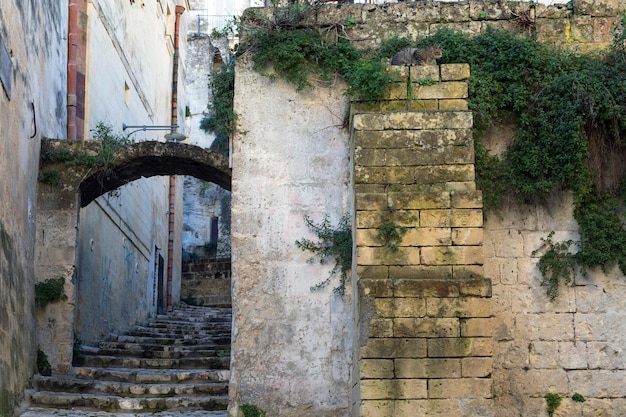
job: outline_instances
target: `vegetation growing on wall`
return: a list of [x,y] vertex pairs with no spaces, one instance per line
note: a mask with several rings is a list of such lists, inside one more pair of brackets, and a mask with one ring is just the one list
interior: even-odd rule
[[318,224],[314,223],[307,215],[304,219],[308,227],[317,236],[318,240],[316,241],[304,238],[296,241],[296,246],[303,250],[312,252],[315,254],[307,261],[312,262],[318,261],[324,265],[330,258],[334,259],[335,264],[328,278],[317,284],[311,287],[311,291],[316,291],[327,287],[330,283],[332,276],[336,273],[340,274],[339,284],[332,291],[337,294],[343,295],[348,277],[352,267],[352,252],[353,248],[352,239],[352,230],[350,224],[350,218],[347,216],[343,216],[335,227],[332,226],[327,216]]
[[[613,47],[607,51],[584,54],[553,48],[535,41],[528,31],[521,33],[492,29],[473,37],[445,29],[417,42],[409,37],[394,36],[382,42],[379,50],[358,50],[351,45],[345,29],[354,22],[346,22],[325,28],[304,27],[302,21],[316,11],[317,3],[307,3],[274,10],[269,14],[253,10],[242,19],[244,41],[238,53],[251,53],[255,70],[272,77],[279,76],[292,83],[300,90],[321,82],[331,82],[336,74],[343,77],[348,85],[347,94],[362,100],[377,100],[385,96],[391,78],[384,62],[401,48],[410,45],[420,47],[439,45],[443,51],[442,63],[469,63],[472,69],[468,104],[473,113],[476,139],[476,169],[478,186],[484,193],[485,210],[497,211],[509,197],[518,202],[537,202],[547,198],[553,191],[572,190],[575,197],[575,217],[580,227],[580,241],[570,246],[579,252],[569,252],[570,244],[550,242],[539,266],[545,271],[572,271],[572,266],[609,268],[616,264],[626,273],[626,233],[619,215],[625,203],[622,168],[626,162],[626,149],[620,140],[626,131],[626,14],[616,24]],[[515,139],[508,150],[500,155],[490,155],[480,141],[481,136],[495,121],[512,120],[517,127]],[[557,295],[558,281],[567,281],[573,275],[547,274],[543,279],[551,299]]]
[[[100,121],[92,131],[93,140],[101,141],[101,145],[98,152],[90,152],[82,148],[78,148],[75,150],[64,148],[56,148],[48,145],[46,141],[42,142],[41,156],[42,160],[54,163],[63,163],[73,166],[83,166],[90,169],[98,169],[102,171],[104,175],[110,175],[116,152],[123,147],[131,144],[134,142],[126,136],[114,134],[111,126]],[[60,181],[58,171],[50,170],[44,170],[39,177],[40,181],[53,185],[58,185]]]
[[228,157],[229,149],[229,141],[230,135],[236,130],[236,122],[237,116],[233,109],[234,89],[235,74],[234,61],[223,65],[221,70],[213,74],[209,87],[212,93],[212,103],[209,108],[209,113],[201,121],[200,127],[205,131],[215,133],[215,138],[209,149]]
[[49,304],[67,299],[64,289],[65,280],[62,276],[58,278],[51,278],[39,283],[35,284],[35,304],[39,307],[43,309]]

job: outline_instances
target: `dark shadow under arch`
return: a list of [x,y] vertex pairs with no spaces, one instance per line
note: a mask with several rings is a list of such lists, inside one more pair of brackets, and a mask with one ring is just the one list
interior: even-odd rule
[[119,187],[142,177],[177,175],[189,175],[215,184],[227,190],[231,190],[231,171],[226,157],[211,150],[183,143],[147,141],[126,146],[118,151],[115,156],[115,161],[106,172],[99,171],[85,178],[80,184],[80,206],[84,207],[100,196]]

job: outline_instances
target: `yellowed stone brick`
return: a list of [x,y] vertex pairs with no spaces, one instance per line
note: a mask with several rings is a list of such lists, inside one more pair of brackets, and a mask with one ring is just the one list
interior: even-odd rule
[[432,210],[421,210],[419,214],[419,221],[421,227],[451,227],[451,210],[445,209],[434,209]]
[[451,228],[413,228],[407,229],[405,234],[402,239],[402,246],[427,246],[450,245],[452,241],[451,236]]
[[392,319],[379,318],[370,320],[369,333],[369,337],[380,338],[389,337],[393,337],[394,328],[394,324]]
[[405,280],[396,280],[394,286],[394,297],[459,297],[459,289],[458,282],[451,280],[430,280],[432,279],[424,280],[407,279]]
[[453,267],[448,265],[428,265],[424,266],[420,265],[421,266],[389,266],[388,272],[391,279],[449,279],[453,277]]
[[377,236],[379,231],[376,229],[356,229],[356,246],[381,246],[383,244]]
[[400,358],[395,360],[395,378],[460,378],[462,374],[461,359],[455,358],[422,358],[418,359]]
[[425,306],[425,299],[416,297],[404,298],[397,298],[377,298],[374,302],[376,307],[376,311],[379,317],[395,318],[400,317],[424,317],[426,309]]
[[459,191],[463,192],[468,191],[475,191],[476,189],[476,183],[473,181],[464,181],[460,182],[448,182],[444,184],[444,189],[450,191]]
[[437,128],[450,129],[467,129],[472,128],[473,124],[473,117],[471,111],[446,111],[444,112],[440,112],[441,116],[441,125]]
[[359,284],[359,292],[360,296],[381,297],[393,297],[393,292],[392,281],[388,279],[359,279],[358,286]]
[[477,191],[463,192],[455,192],[451,193],[451,206],[454,208],[460,208],[464,209],[471,208],[483,208],[482,191],[476,190]]
[[393,251],[386,246],[376,247],[363,246],[357,248],[358,256],[358,265],[420,265],[420,260],[419,247],[398,247],[396,251]]
[[419,358],[426,357],[427,349],[427,339],[417,338],[369,338],[365,346],[361,347],[361,358],[386,358],[390,359],[401,358]]
[[420,65],[418,66],[414,66],[410,67],[410,74],[412,80],[416,80],[428,78],[438,82],[440,80],[439,65]]
[[418,399],[427,397],[427,381],[415,379],[378,379],[374,380],[361,380],[361,397],[363,400],[382,399]]
[[422,193],[418,194],[409,192],[388,192],[388,203],[391,208],[402,209],[431,209],[450,208],[450,195],[448,192]]
[[432,317],[460,317],[464,318],[475,317],[492,317],[493,303],[491,298],[471,297],[447,298],[438,298],[430,297],[426,299],[427,316]]
[[367,148],[357,147],[355,150],[355,164],[362,166],[386,166],[386,155],[384,149],[372,148]]
[[357,275],[359,279],[385,279],[389,278],[389,266],[366,266],[358,265],[357,268]]
[[355,204],[357,210],[385,210],[387,207],[387,195],[383,193],[358,193],[355,197]]
[[385,143],[386,143],[389,132],[385,132],[381,130],[374,131],[370,130],[365,130],[363,131],[355,131],[354,134],[355,147],[362,147],[363,149],[372,148],[385,148]]
[[367,211],[359,210],[356,215],[356,228],[373,228],[377,227],[380,223],[380,211],[376,210]]
[[467,100],[463,99],[440,99],[438,105],[439,103],[439,110],[468,110],[468,105]]
[[379,379],[377,378],[389,379],[394,378],[394,361],[391,359],[362,359],[360,362],[360,373],[362,379]]
[[457,279],[455,276],[455,279],[459,284],[459,290],[461,296],[487,297],[492,297],[492,286],[491,279],[487,278],[484,278],[482,274],[478,275],[477,277],[469,277]]
[[394,415],[394,407],[395,409],[394,401],[382,400],[365,400],[361,402],[361,417],[389,417]]
[[[485,270],[483,265],[452,265],[453,273],[452,278],[460,280],[468,280],[484,278],[485,274]],[[488,295],[476,294],[472,293],[474,292],[470,292],[465,295],[475,295],[486,296]]]
[[470,68],[469,64],[440,64],[441,78],[442,81],[455,81],[466,80],[470,78]]
[[483,213],[482,209],[452,209],[451,214],[451,223],[452,227],[483,227]]
[[384,129],[384,116],[381,114],[377,114],[368,113],[364,114],[354,114],[352,122],[354,130],[359,130],[366,131],[371,130],[375,131]]
[[469,318],[465,319],[461,319],[461,337],[492,337],[494,331],[493,327],[495,323],[494,318]]
[[437,379],[429,381],[428,394],[429,398],[465,398],[492,398],[492,380],[489,378],[462,378],[460,379]]
[[459,227],[451,229],[451,240],[453,245],[483,245],[484,235],[483,228],[476,227],[474,228],[457,228]]
[[[439,100],[431,99],[427,100],[419,99],[410,99],[406,102],[409,110],[418,111],[430,111],[439,110],[440,106],[439,105]],[[464,110],[461,108],[457,108],[453,110]]]
[[393,321],[393,333],[394,337],[460,337],[460,326],[458,318],[395,318]]
[[461,359],[461,368],[463,377],[469,377],[484,378],[489,376],[492,374],[493,366],[493,362],[492,358],[488,357],[470,357]]
[[[460,182],[475,181],[475,176],[474,165],[471,164],[457,165],[438,165],[424,166],[406,167],[405,169],[409,171],[414,183],[421,184],[456,182]],[[403,173],[403,175],[410,175],[407,173]]]
[[484,264],[484,258],[482,246],[439,246],[435,247],[420,247],[421,259],[421,264],[426,265],[456,265],[479,264]]
[[428,357],[459,357],[482,356],[489,357],[493,356],[493,342],[492,338],[476,338],[462,337],[460,338],[444,338],[428,339]]
[[475,159],[474,150],[473,146],[453,146],[447,148],[443,150],[443,159],[445,164],[474,164]]
[[468,97],[468,85],[466,82],[458,81],[449,81],[451,82],[440,83],[429,85],[418,85],[414,82],[413,93],[413,97],[420,99],[463,99]]
[[[465,414],[461,411],[459,400],[445,399],[427,399],[419,400],[415,400],[395,401],[393,417],[446,416],[446,417],[459,416],[469,417],[469,415]],[[464,400],[463,408],[465,411],[465,402],[468,400]],[[474,416],[478,416],[476,413]]]

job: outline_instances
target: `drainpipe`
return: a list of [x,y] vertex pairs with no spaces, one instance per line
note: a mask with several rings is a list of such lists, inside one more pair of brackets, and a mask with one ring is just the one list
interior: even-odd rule
[[77,92],[77,76],[78,32],[78,0],[69,0],[68,12],[69,16],[68,37],[68,52],[67,75],[67,139],[71,141],[76,141],[77,137],[76,118]]
[[[169,179],[169,203],[168,226],[168,260],[167,283],[167,311],[172,311],[172,293],[173,271],[174,245],[175,204],[176,190],[176,176],[172,175]],[[179,39],[179,33],[180,17],[186,9],[177,5],[175,9],[174,46],[172,84],[171,119],[171,125],[177,125],[177,117],[178,105],[177,101],[178,83]]]

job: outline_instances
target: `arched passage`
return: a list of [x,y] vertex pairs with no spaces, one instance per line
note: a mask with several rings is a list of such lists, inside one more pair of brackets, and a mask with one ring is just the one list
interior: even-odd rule
[[[231,190],[231,171],[225,157],[210,150],[182,143],[166,142],[140,142],[120,148],[110,157],[106,168],[89,166],[83,162],[83,156],[99,154],[101,145],[100,141],[72,142],[61,140],[47,139],[42,142],[42,157],[40,163],[40,185],[38,190],[37,211],[36,274],[38,283],[53,277],[65,277],[65,290],[68,300],[39,313],[39,344],[53,349],[48,355],[54,371],[67,374],[71,370],[72,346],[74,341],[73,324],[75,320],[77,300],[76,273],[78,246],[79,209],[104,194],[139,178],[163,175],[189,175],[214,183],[227,190]],[[45,178],[55,178],[54,183]]]
[[109,166],[105,175],[101,170],[92,174],[80,183],[80,206],[85,207],[96,198],[101,195],[139,178],[161,175],[189,175],[210,182],[214,183],[227,190],[231,190],[231,171],[228,165],[228,160],[223,156],[211,150],[183,143],[147,141],[133,144],[120,149],[115,155],[114,163]]

